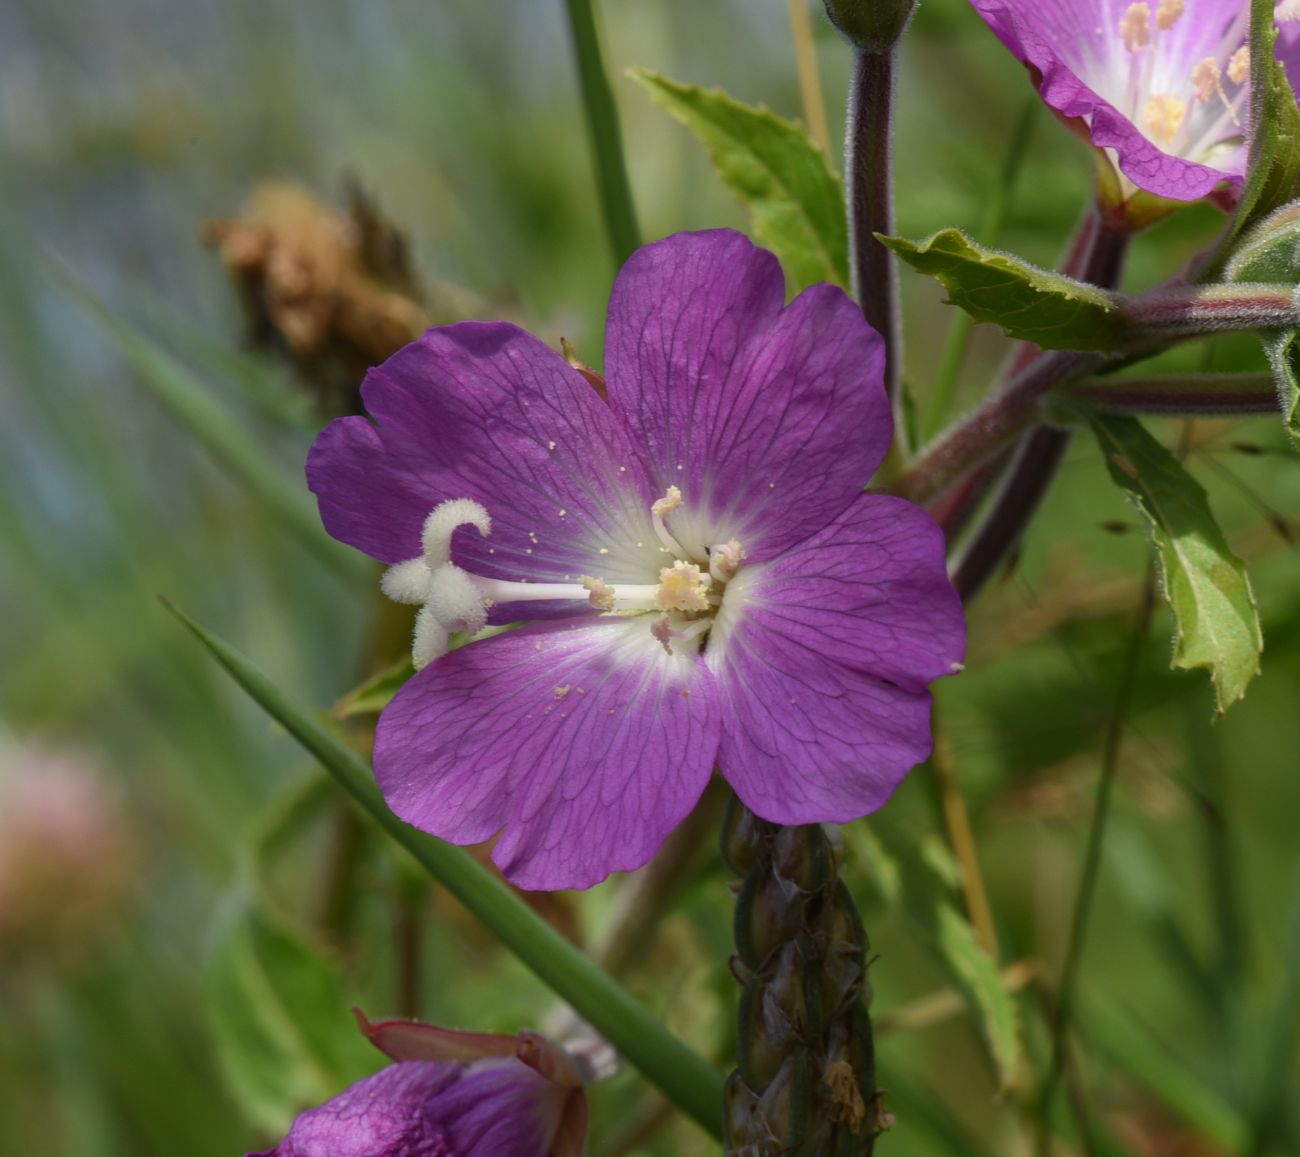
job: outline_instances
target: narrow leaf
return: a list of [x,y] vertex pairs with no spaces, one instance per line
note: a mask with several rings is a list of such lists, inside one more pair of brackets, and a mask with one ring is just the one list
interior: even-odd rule
[[678,83],[649,70],[635,69],[628,73],[653,99],[690,130],[704,143],[724,183],[751,213],[757,239],[777,254],[796,290],[821,281],[848,285],[847,231],[842,183],[824,153],[817,147],[800,124],[780,118],[765,107],[751,107],[735,101],[720,90]]
[[1149,527],[1161,573],[1162,587],[1175,619],[1174,668],[1207,668],[1214,684],[1219,713],[1243,696],[1247,685],[1258,672],[1262,638],[1255,601],[1242,561],[1231,551],[1210,510],[1206,493],[1170,453],[1132,417],[1092,415],[1088,418],[1104,454],[1111,477],[1129,497]]
[[365,563],[358,555],[329,538],[321,525],[316,508],[301,478],[291,475],[266,455],[249,429],[227,410],[193,374],[158,346],[115,315],[66,270],[56,270],[56,276],[73,297],[99,322],[104,332],[141,381],[236,481],[243,485],[283,527],[331,567],[347,577],[363,574]]
[[464,905],[551,989],[567,1002],[674,1103],[714,1136],[721,1136],[723,1079],[719,1072],[666,1030],[660,1021],[577,948],[557,932],[466,851],[426,835],[404,823],[389,810],[375,784],[371,768],[316,717],[289,698],[241,654],[174,608],[169,607],[254,701],[277,721],[336,778],[383,830]]
[[1131,1076],[1141,1083],[1180,1119],[1189,1123],[1222,1146],[1225,1153],[1242,1153],[1248,1136],[1248,1127],[1240,1115],[1213,1085],[1207,1084],[1183,1066],[1179,1059],[1152,1037],[1132,1011],[1117,1009],[1110,1001],[1084,1000],[1076,1018],[1080,1030],[1087,1043],[1120,1072]]
[[959,871],[946,847],[933,838],[916,843],[893,835],[883,843],[872,839],[858,844],[869,853],[875,877],[883,873],[888,895],[900,905],[909,924],[963,997],[982,1033],[1002,1089],[1008,1089],[1015,1079],[1022,1060],[1022,1040],[1019,1010],[994,958],[979,942],[974,929],[955,903],[953,874]]
[[409,654],[364,681],[341,698],[334,706],[331,713],[339,720],[360,716],[377,716],[384,710],[400,688],[415,673],[412,660]]
[[950,292],[950,303],[961,307],[977,321],[999,324],[1010,337],[1051,349],[1108,350],[1119,344],[1126,325],[1115,298],[1105,291],[1033,265],[1013,255],[979,246],[958,229],[946,228],[917,243],[898,237],[880,237],[880,241],[915,269],[937,279]]

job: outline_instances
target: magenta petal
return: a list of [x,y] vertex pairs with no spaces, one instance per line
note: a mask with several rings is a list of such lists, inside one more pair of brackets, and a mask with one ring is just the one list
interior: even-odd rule
[[249,1157],[449,1157],[452,1153],[445,1130],[427,1112],[430,1100],[458,1082],[460,1070],[455,1066],[415,1061],[392,1065],[355,1084],[327,1102],[298,1116],[286,1138],[274,1149]]
[[[1130,108],[1126,82],[1133,61],[1119,29],[1130,0],[971,0],[974,7],[1006,47],[1034,72],[1042,99],[1064,117],[1082,119],[1095,146],[1114,150],[1118,167],[1135,185],[1159,196],[1184,201],[1203,198],[1224,180],[1240,185],[1245,158],[1243,149],[1222,149],[1212,165],[1158,145],[1137,125],[1148,91],[1139,92],[1136,108]],[[1222,116],[1218,103],[1197,103],[1192,97],[1191,71],[1203,58],[1216,58],[1222,65],[1240,42],[1242,0],[1199,0],[1188,6],[1174,28],[1156,33],[1157,80],[1149,81],[1156,89],[1186,99],[1188,120],[1205,130]],[[1179,138],[1197,138],[1199,130]]]
[[[486,539],[468,528],[457,532],[454,559],[479,574],[496,578],[564,580],[588,572],[619,579],[620,549],[631,537],[629,525],[648,529],[649,495],[624,432],[587,381],[553,351],[517,327],[502,323],[465,323],[431,330],[367,375],[362,394],[374,423],[358,416],[334,421],[317,439],[308,461],[308,478],[329,533],[389,564],[419,555],[422,523],[436,504],[451,498],[471,498],[481,503],[493,518],[493,533]],[[645,567],[638,557],[637,577]]]
[[453,651],[423,670],[404,686],[380,719],[375,746],[375,774],[391,808],[407,822],[457,844],[479,843],[503,831],[492,857],[517,886],[539,889],[582,888],[595,884],[611,872],[643,866],[699,798],[716,755],[720,725],[712,678],[690,653],[667,654],[650,633],[649,619],[602,618],[524,628]]
[[825,525],[868,480],[889,446],[893,422],[883,390],[883,345],[854,304],[834,286],[813,286],[783,310],[784,282],[777,260],[734,231],[677,234],[637,251],[623,267],[611,296],[606,345],[606,373],[611,404],[637,438],[643,468],[661,493],[671,483],[684,491],[684,518],[698,547],[738,536],[752,557],[768,557]]
[[469,1068],[459,1080],[430,1101],[427,1106],[428,1117],[448,1139],[447,1157],[547,1157],[571,1098],[584,1098],[583,1091],[554,1085],[523,1064],[513,1061],[500,1064],[486,1064]]
[[923,511],[898,499],[866,494],[824,531],[770,564],[744,568],[730,586],[706,655],[725,707],[719,766],[744,803],[763,818],[779,823],[844,822],[880,807],[911,768],[928,756],[931,746],[929,681],[959,669],[966,638],[961,605],[946,576],[943,535]]

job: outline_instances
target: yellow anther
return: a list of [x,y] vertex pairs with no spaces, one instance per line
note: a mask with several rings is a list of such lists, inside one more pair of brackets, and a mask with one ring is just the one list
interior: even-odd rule
[[661,518],[665,515],[679,508],[682,504],[682,492],[676,485],[670,485],[667,489],[664,496],[654,502],[651,509],[653,514]]
[[1227,74],[1232,83],[1239,85],[1244,83],[1249,76],[1250,58],[1248,46],[1243,45],[1233,55],[1228,62]]
[[1210,100],[1216,93],[1221,93],[1221,69],[1215,58],[1207,57],[1200,61],[1193,69],[1191,75],[1191,80],[1196,89],[1195,97],[1202,102]]
[[707,592],[712,580],[710,575],[702,572],[697,564],[676,560],[672,567],[662,568],[660,572],[660,584],[655,593],[656,606],[663,611],[700,612],[710,609]]
[[1121,19],[1119,29],[1126,49],[1131,52],[1136,52],[1150,43],[1150,5],[1144,2],[1137,2],[1129,5]]
[[592,607],[598,610],[605,611],[613,610],[615,605],[615,590],[602,578],[583,575],[578,578],[581,586],[589,592],[589,602]]
[[1172,27],[1176,23],[1183,13],[1185,5],[1185,0],[1160,0],[1156,15],[1156,24],[1159,29],[1166,30]]
[[1185,119],[1187,110],[1186,103],[1178,97],[1171,94],[1154,94],[1147,100],[1144,110],[1145,125],[1151,136],[1157,141],[1168,146],[1176,136]]
[[710,552],[710,574],[721,581],[726,582],[735,575],[747,555],[742,545],[737,539],[733,538],[724,543],[713,547]]

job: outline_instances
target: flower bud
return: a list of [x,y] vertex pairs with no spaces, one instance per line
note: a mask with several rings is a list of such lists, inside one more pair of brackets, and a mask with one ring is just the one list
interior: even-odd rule
[[1294,201],[1276,210],[1248,232],[1227,263],[1224,276],[1228,281],[1294,284],[1300,280],[1300,201]]
[[902,35],[916,7],[916,0],[825,0],[826,11],[831,22],[846,40],[857,48],[873,53],[884,53],[889,51]]

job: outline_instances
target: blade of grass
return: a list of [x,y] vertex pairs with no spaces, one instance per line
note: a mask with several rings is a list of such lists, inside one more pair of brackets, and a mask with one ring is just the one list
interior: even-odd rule
[[[1081,876],[1076,898],[1066,956],[1051,1025],[1051,1057],[1039,1100],[1039,1128],[1037,1150],[1041,1157],[1047,1157],[1051,1149],[1050,1106],[1064,1069],[1068,1036],[1070,1030],[1075,990],[1087,936],[1093,896],[1099,876],[1102,850],[1127,714],[1136,686],[1141,654],[1154,608],[1154,575],[1149,571],[1145,582],[1142,604],[1128,644],[1115,700],[1115,708],[1106,736],[1102,765]],[[1086,1119],[1080,1119],[1079,1126],[1086,1135],[1091,1127]]]
[[162,402],[211,455],[269,511],[285,529],[327,565],[345,577],[360,577],[367,567],[359,555],[327,537],[305,484],[286,473],[267,457],[249,431],[211,395],[210,391],[178,361],[115,315],[66,268],[52,264],[48,267],[55,280],[99,322],[106,336],[155,397]]
[[[985,246],[996,247],[1022,162],[1028,150],[1041,102],[1036,92],[1027,101],[1010,138],[996,185],[992,191],[987,210],[981,224],[979,239]],[[964,360],[974,322],[970,314],[959,310],[951,325],[932,384],[922,425],[922,436],[927,439],[937,433],[949,411],[953,394]]]
[[569,19],[603,212],[616,268],[620,266],[639,245],[639,233],[625,163],[617,109],[605,69],[591,0],[566,0]]
[[172,606],[167,606],[248,694],[318,760],[393,840],[471,911],[531,970],[607,1038],[631,1064],[714,1137],[721,1137],[723,1076],[662,1026],[650,1012],[464,850],[421,833],[394,816],[376,786],[370,766],[303,708],[293,702],[243,656]]

